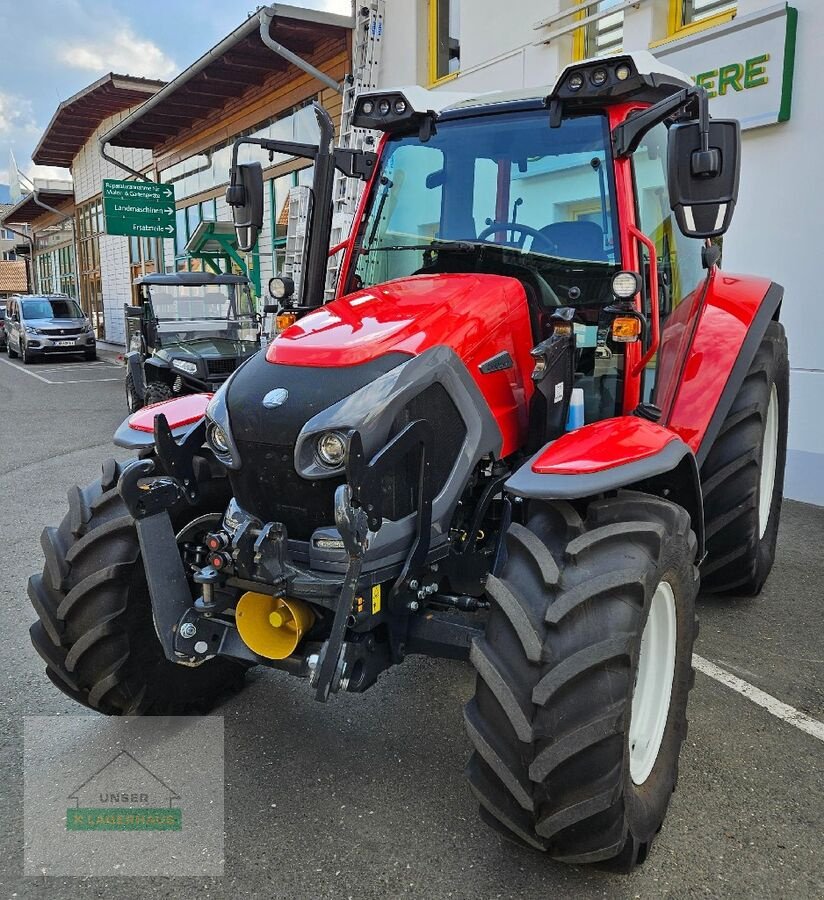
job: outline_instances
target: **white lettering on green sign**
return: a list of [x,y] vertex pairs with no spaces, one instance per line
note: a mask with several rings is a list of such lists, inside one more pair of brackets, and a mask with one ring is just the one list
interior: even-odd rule
[[730,63],[694,76],[694,80],[697,85],[706,89],[709,98],[720,96],[726,96],[730,91],[739,92],[763,86],[768,84],[767,64],[771,58],[769,52],[748,59],[743,63]]

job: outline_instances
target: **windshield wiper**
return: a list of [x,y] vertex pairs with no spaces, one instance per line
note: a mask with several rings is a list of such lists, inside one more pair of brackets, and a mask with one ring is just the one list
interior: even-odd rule
[[474,253],[485,248],[498,246],[485,241],[456,240],[454,241],[437,239],[427,244],[409,245],[391,245],[372,247],[364,247],[358,248],[361,255],[376,252],[416,250],[421,252],[445,250],[445,251]]

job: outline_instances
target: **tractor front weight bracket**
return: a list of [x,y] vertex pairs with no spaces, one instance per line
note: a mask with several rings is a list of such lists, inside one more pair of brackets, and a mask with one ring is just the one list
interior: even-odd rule
[[170,508],[184,498],[186,492],[176,478],[162,475],[153,477],[156,463],[152,460],[138,460],[124,469],[118,484],[118,491],[134,520],[150,594],[157,633],[165,655],[172,662],[181,662],[173,644],[178,623],[192,605],[190,589],[169,513]]

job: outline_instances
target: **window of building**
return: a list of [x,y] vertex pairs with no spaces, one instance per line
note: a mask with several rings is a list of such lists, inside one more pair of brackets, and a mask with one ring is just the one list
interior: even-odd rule
[[457,75],[460,69],[460,0],[430,0],[430,25],[429,30],[430,52],[430,79],[432,83]]
[[735,16],[737,5],[736,0],[671,0],[670,23],[670,35],[685,31],[694,31],[730,20]]
[[82,308],[93,324],[100,339],[106,339],[100,258],[100,237],[104,232],[103,206],[101,196],[79,206],[76,212],[76,220],[79,256],[80,300]]
[[[574,59],[583,59],[610,54],[619,53],[623,48],[624,10],[607,14],[582,26],[574,33]],[[579,17],[584,18],[601,13],[607,13],[613,7],[619,6],[623,0],[603,0],[580,11]]]
[[[314,97],[228,140],[216,145],[206,153],[197,154],[161,171],[158,178],[161,182],[175,184],[177,201],[228,184],[233,142],[240,136],[267,138],[314,144],[318,139],[317,123],[311,104]],[[266,167],[287,162],[291,157],[275,153],[270,161],[269,152],[252,145],[245,145],[240,148],[238,159],[240,163],[258,161]]]

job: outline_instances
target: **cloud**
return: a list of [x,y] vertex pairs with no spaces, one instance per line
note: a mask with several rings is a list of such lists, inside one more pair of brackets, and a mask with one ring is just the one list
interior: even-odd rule
[[32,136],[38,134],[38,128],[34,120],[31,102],[18,96],[0,91],[0,141],[12,141],[25,135]]
[[149,40],[138,37],[130,26],[124,25],[113,33],[100,36],[93,40],[80,38],[61,48],[58,58],[70,67],[103,75],[109,72],[159,79],[168,79],[178,72],[179,66],[157,46]]

